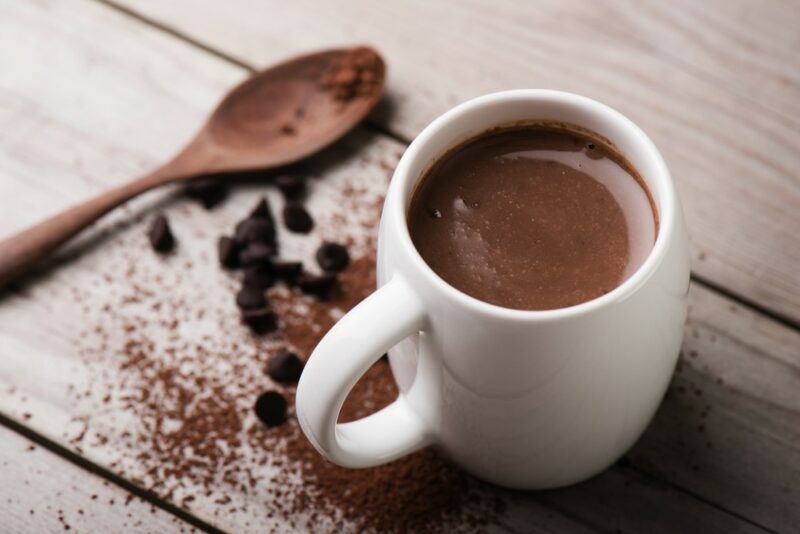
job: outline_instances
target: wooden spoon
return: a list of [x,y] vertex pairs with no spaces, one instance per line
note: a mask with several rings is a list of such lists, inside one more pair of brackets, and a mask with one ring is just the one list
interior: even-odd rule
[[363,119],[380,100],[385,80],[385,66],[379,55],[370,48],[360,47],[325,51],[297,57],[255,74],[230,91],[213,112],[204,126],[188,144],[171,160],[147,174],[65,211],[0,242],[0,289],[19,276],[104,214],[143,192],[168,183],[186,180],[202,175],[274,168],[296,162],[317,152],[342,136]]

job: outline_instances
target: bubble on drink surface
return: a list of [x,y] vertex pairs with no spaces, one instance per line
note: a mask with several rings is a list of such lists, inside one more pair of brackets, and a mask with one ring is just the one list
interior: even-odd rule
[[459,197],[456,197],[453,202],[453,206],[457,213],[458,212],[462,212],[462,213],[467,211],[469,207],[463,198]]
[[429,208],[428,212],[431,218],[436,219],[441,219],[443,215],[442,216],[442,212],[439,209],[435,208]]

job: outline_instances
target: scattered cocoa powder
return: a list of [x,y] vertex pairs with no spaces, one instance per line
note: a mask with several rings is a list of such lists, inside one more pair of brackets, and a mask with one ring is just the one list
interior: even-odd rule
[[373,291],[376,286],[374,256],[358,258],[339,276],[341,289],[331,301],[323,302],[314,298],[303,296],[299,289],[290,289],[283,286],[272,288],[268,293],[269,300],[282,319],[281,331],[291,345],[298,349],[299,353],[308,356],[327,331],[332,327],[339,318],[334,310],[349,310]]
[[[309,508],[329,513],[338,512],[344,522],[355,525],[358,531],[399,532],[445,531],[456,526],[484,527],[499,516],[505,506],[499,497],[490,497],[482,493],[478,482],[443,460],[434,449],[427,449],[380,467],[363,470],[343,469],[323,459],[302,434],[289,431],[285,437],[285,454],[300,467],[305,485],[302,491],[293,495],[294,505],[298,510]],[[363,417],[387,405],[396,398],[397,390],[387,362],[381,360],[369,370],[348,397],[339,420],[345,422]],[[343,523],[336,525],[337,529],[345,527]]]
[[[306,359],[322,336],[345,313],[375,289],[374,243],[381,203],[366,186],[346,184],[335,203],[337,207],[306,240],[318,239],[309,249],[312,253],[324,239],[348,243],[354,260],[339,275],[341,291],[325,303],[281,282],[269,290],[268,297],[281,321],[279,331],[259,337],[240,324],[232,296],[239,284],[235,273],[220,271],[215,260],[213,236],[208,236],[207,251],[186,261],[193,244],[188,242],[175,257],[142,257],[147,245],[141,230],[119,245],[124,261],[96,274],[100,281],[94,301],[91,293],[83,296],[88,327],[78,340],[85,360],[96,372],[93,383],[103,386],[74,392],[76,397],[95,398],[96,411],[75,417],[74,447],[112,447],[119,452],[109,467],[156,494],[196,513],[251,518],[238,523],[243,529],[263,531],[271,528],[320,531],[399,532],[482,530],[496,521],[503,508],[496,491],[460,472],[430,448],[374,470],[348,470],[330,464],[314,450],[300,430],[294,415],[294,385],[274,383],[265,372],[268,357],[288,349]],[[370,369],[346,401],[341,420],[359,418],[390,403],[398,395],[388,364],[382,360]],[[272,388],[288,399],[287,422],[269,429],[257,419],[252,406],[259,394]],[[111,294],[100,288],[120,278],[127,281]],[[331,228],[343,229],[336,236]]]

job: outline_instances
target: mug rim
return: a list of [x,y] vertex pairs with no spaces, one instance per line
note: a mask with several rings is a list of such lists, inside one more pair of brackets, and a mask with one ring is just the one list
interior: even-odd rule
[[[450,298],[473,311],[509,320],[538,321],[557,320],[587,314],[625,299],[635,292],[649,279],[666,255],[676,225],[677,195],[670,173],[662,156],[650,138],[632,121],[611,107],[587,97],[563,91],[543,89],[517,89],[486,94],[463,102],[438,117],[425,127],[408,146],[394,172],[388,197],[393,201],[387,204],[388,216],[393,219],[400,234],[400,245],[417,269],[425,275]],[[410,167],[417,159],[422,148],[428,144],[436,133],[463,114],[478,108],[501,101],[511,100],[556,102],[574,107],[588,108],[608,120],[616,122],[633,134],[636,143],[654,166],[655,172],[643,177],[648,184],[658,184],[659,192],[656,202],[658,210],[659,226],[655,243],[645,260],[633,274],[611,291],[596,298],[567,307],[544,310],[526,310],[510,308],[486,302],[457,289],[439,276],[423,259],[414,245],[409,232],[407,218],[407,207],[408,197],[414,190],[407,191],[408,180],[417,180],[419,176],[410,176]],[[446,147],[436,153],[438,158],[446,151]]]

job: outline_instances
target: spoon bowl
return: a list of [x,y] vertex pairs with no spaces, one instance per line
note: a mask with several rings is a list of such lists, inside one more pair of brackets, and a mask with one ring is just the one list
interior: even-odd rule
[[[214,159],[208,163],[215,172],[272,168],[296,162],[317,152],[339,138],[367,116],[381,98],[385,77],[385,66],[379,55],[371,49],[360,47],[319,52],[294,58],[255,74],[230,91],[213,112],[206,125],[188,147],[192,150],[207,151],[210,145],[217,148]],[[371,83],[368,92],[345,99],[338,97],[333,88],[325,86],[326,77],[335,76],[339,68],[347,69],[348,60],[355,53],[371,58],[370,72],[375,76],[375,83]]]

